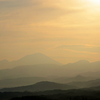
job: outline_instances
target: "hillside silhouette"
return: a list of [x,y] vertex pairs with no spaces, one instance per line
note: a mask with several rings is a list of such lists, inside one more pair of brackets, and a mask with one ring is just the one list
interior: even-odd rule
[[18,60],[9,62],[10,61],[4,60],[0,61],[0,69],[8,68],[12,68],[17,66],[28,65],[34,65],[47,64],[51,64],[62,65],[62,64],[58,62],[43,54],[39,53],[34,53],[36,54],[27,55],[24,57]]
[[[0,70],[0,79],[8,79],[13,78],[30,77],[46,77],[51,76],[56,77],[54,76],[61,77],[73,77],[79,75],[81,75],[87,77],[91,77],[100,78],[100,61],[96,62],[93,62],[91,63],[85,60],[78,61],[73,63],[65,64],[67,65],[62,65],[59,63],[46,56],[42,54],[32,54],[34,55],[29,55],[22,58],[16,61],[15,60],[11,66],[13,65],[13,68],[8,69],[4,69]],[[3,61],[6,62],[8,61]],[[81,78],[83,79],[82,76]],[[92,73],[89,73],[90,72]]]
[[75,89],[76,87],[77,86],[73,86],[65,84],[55,83],[55,82],[41,81],[43,82],[39,82],[35,84],[26,86],[19,87],[7,88],[0,89],[0,92],[21,92],[28,91],[32,92],[39,91],[43,91],[50,90],[61,89],[65,90],[70,89]]

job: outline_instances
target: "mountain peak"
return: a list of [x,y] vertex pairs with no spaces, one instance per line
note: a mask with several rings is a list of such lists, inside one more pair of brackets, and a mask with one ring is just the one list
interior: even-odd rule
[[26,65],[30,65],[28,64],[32,65],[43,64],[53,64],[60,65],[62,64],[58,62],[45,55],[41,53],[34,53],[36,54],[27,55],[24,57],[18,60],[17,59],[17,63],[22,63],[22,62]]
[[4,59],[5,60],[1,60],[0,62],[5,62],[3,63],[8,62],[10,62],[8,60]]
[[42,81],[35,84],[36,85],[46,85],[49,84],[47,85],[52,84],[56,84],[58,83],[47,81]]
[[74,78],[85,78],[85,77],[81,75],[78,75]]
[[86,60],[80,60],[76,62],[73,64],[77,63],[75,64],[88,64],[90,62]]

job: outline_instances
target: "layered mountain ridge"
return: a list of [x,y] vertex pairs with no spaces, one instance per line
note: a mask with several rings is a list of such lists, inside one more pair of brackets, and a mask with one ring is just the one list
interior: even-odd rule
[[77,88],[74,86],[63,84],[61,84],[53,82],[45,81],[41,81],[43,82],[39,82],[35,84],[26,86],[18,87],[10,88],[6,88],[0,89],[0,92],[21,92],[28,91],[32,92],[39,91],[43,91],[50,90],[61,89],[65,90],[70,89]]
[[[91,73],[90,76],[88,72],[95,73],[94,76],[94,77],[98,77],[99,79],[100,71],[100,61],[94,62],[91,63],[85,60],[81,60],[73,63],[68,63],[70,64],[63,65],[60,63],[43,54],[39,53],[35,53],[37,54],[28,55],[16,61],[9,62],[6,60],[0,61],[0,66],[1,68],[6,66],[9,69],[4,69],[0,70],[0,79],[18,78],[23,77],[46,77],[50,76],[67,77],[72,77],[78,75],[86,76],[87,75],[87,76],[91,77]],[[97,72],[98,70],[98,74]],[[87,74],[86,73],[87,71]]]
[[43,54],[39,53],[34,53],[36,54],[26,55],[26,56],[21,58],[21,59],[14,61],[9,62],[8,60],[4,60],[0,61],[0,69],[12,68],[17,66],[28,65],[36,65],[45,64],[49,64],[62,65],[62,64],[58,62]]

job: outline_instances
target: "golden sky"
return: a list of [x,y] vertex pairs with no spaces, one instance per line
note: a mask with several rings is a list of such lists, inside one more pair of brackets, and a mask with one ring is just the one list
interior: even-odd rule
[[26,55],[37,53],[42,53],[64,64],[71,62],[73,62],[84,59],[90,61],[96,61],[100,60],[100,0],[0,0],[0,60],[6,59],[10,61],[19,59],[20,58]]

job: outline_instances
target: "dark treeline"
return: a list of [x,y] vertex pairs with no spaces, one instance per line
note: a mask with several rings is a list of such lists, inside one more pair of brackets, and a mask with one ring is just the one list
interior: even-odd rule
[[52,91],[37,92],[31,93],[33,92],[5,92],[1,93],[0,91],[0,100],[100,100],[100,91],[88,90],[50,90]]
[[16,97],[9,100],[52,100],[43,96],[25,96],[23,97]]
[[[72,97],[68,96],[63,96],[59,98],[56,97],[56,99],[52,97],[50,98],[47,97],[49,96],[44,97],[40,96],[26,96],[22,97],[16,97],[9,100],[100,100],[100,98],[87,96],[88,97],[82,96],[70,96]],[[59,96],[58,95],[58,97],[59,97]]]

